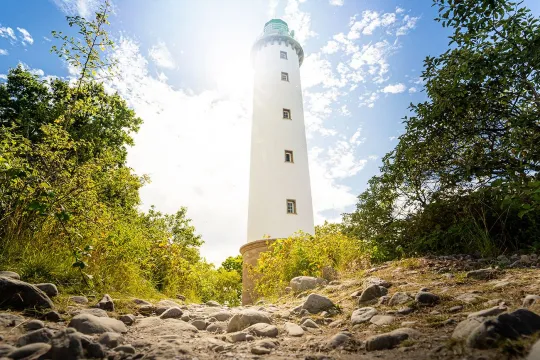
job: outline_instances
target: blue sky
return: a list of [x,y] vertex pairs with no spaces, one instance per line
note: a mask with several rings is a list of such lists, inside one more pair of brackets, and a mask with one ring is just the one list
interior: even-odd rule
[[[339,221],[341,213],[353,211],[357,195],[363,191],[370,177],[377,174],[383,156],[395,146],[409,104],[425,100],[420,78],[423,60],[427,55],[435,56],[447,50],[449,32],[434,21],[436,13],[430,1],[358,0],[209,0],[193,1],[171,0],[113,0],[114,10],[110,31],[117,45],[110,55],[119,61],[119,79],[105,85],[111,90],[119,92],[146,122],[135,136],[136,144],[129,152],[128,164],[139,174],[149,174],[153,182],[141,190],[144,210],[153,204],[162,212],[173,212],[181,206],[187,206],[189,215],[206,242],[201,251],[208,260],[218,263],[228,256],[237,254],[240,246],[246,241],[252,72],[250,64],[250,47],[268,19],[278,17],[287,21],[304,48],[306,57],[301,70],[313,197],[316,222]],[[54,76],[69,78],[74,72],[48,51],[53,44],[51,30],[71,31],[65,20],[66,14],[90,17],[100,0],[4,0],[0,6],[0,82],[10,68],[22,63],[41,77]],[[527,0],[523,3],[539,16],[540,2]]]

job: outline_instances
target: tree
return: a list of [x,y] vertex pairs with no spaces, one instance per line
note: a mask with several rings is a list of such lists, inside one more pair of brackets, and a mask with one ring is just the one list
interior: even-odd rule
[[243,271],[243,260],[241,255],[237,255],[236,257],[229,256],[222,262],[221,267],[227,271],[234,271],[238,273],[240,277],[240,279],[242,279]]

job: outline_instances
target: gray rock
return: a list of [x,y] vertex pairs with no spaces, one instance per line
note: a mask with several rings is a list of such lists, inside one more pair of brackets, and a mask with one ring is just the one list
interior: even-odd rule
[[474,317],[486,317],[499,315],[507,310],[507,306],[496,306],[490,308],[471,313],[468,316],[469,318]]
[[276,326],[270,324],[264,323],[258,323],[253,325],[252,325],[245,329],[245,331],[251,334],[256,336],[267,337],[277,337],[278,335],[278,330]]
[[413,329],[407,328],[401,328],[395,330],[388,333],[380,334],[372,336],[366,339],[366,350],[371,351],[379,350],[390,349],[396,346],[405,340],[412,338],[417,338],[420,334],[419,332]]
[[370,321],[370,319],[378,313],[378,312],[375,308],[371,307],[366,307],[358,309],[357,309],[352,313],[351,317],[351,321],[352,325],[354,325],[364,323]]
[[52,339],[52,348],[50,354],[52,359],[73,360],[78,360],[83,357],[82,334],[72,331],[74,329],[67,329],[58,332]]
[[290,286],[295,293],[299,293],[307,290],[311,290],[317,288],[317,287],[326,283],[325,279],[307,276],[300,276],[293,278],[290,282]]
[[35,284],[36,287],[42,291],[48,296],[50,297],[54,297],[58,295],[58,291],[57,286],[51,283],[41,283],[39,284]]
[[40,328],[42,329],[35,330],[27,333],[21,336],[17,341],[17,346],[22,346],[35,343],[49,343],[53,336],[53,332],[51,330],[44,328]]
[[157,308],[152,305],[140,305],[137,312],[145,316],[149,316],[153,314],[156,310],[156,309]]
[[466,277],[469,278],[480,280],[487,280],[492,279],[497,277],[499,273],[499,271],[495,269],[485,268],[487,269],[482,269],[470,271],[466,274]]
[[210,317],[212,317],[216,319],[218,321],[226,321],[230,319],[233,315],[231,312],[225,311],[222,311],[218,312],[210,314]]
[[540,360],[540,340],[537,340],[536,342],[531,349],[531,350],[527,358],[527,360]]
[[388,303],[389,306],[393,306],[400,305],[404,304],[412,300],[412,299],[407,293],[403,292],[396,292],[391,298]]
[[24,324],[24,328],[28,331],[32,331],[40,329],[45,327],[44,322],[39,320],[33,319],[35,320],[30,320],[30,321]]
[[484,319],[480,318],[467,318],[459,323],[454,330],[452,335],[452,339],[457,340],[463,340],[467,339],[470,334],[478,327],[483,323]]
[[306,310],[313,314],[319,313],[326,310],[335,309],[335,304],[329,299],[321,295],[315,294],[310,294],[305,301],[302,307]]
[[84,305],[88,303],[89,302],[87,298],[84,296],[71,296],[70,298],[70,302],[71,301],[78,304]]
[[114,351],[118,352],[122,352],[126,354],[135,354],[136,352],[135,348],[133,346],[129,345],[122,345],[115,348],[114,347]]
[[469,292],[467,292],[456,297],[457,300],[467,303],[474,303],[482,299],[482,297],[475,293]]
[[114,304],[113,300],[111,296],[107,294],[105,294],[102,299],[98,302],[97,307],[98,308],[103,310],[108,311],[114,312]]
[[346,344],[351,338],[351,334],[347,332],[340,332],[333,336],[328,342],[328,347],[332,348],[336,348]]
[[119,320],[121,321],[128,326],[133,324],[134,323],[136,319],[134,315],[130,314],[120,315]]
[[16,326],[25,321],[24,317],[10,313],[0,313],[0,327],[12,327]]
[[455,313],[460,311],[464,308],[463,307],[462,305],[458,305],[456,306],[450,307],[447,311],[450,313]]
[[408,307],[404,307],[399,309],[395,312],[399,315],[407,315],[412,313],[413,311],[414,313],[414,308]]
[[381,286],[386,288],[390,288],[391,287],[391,283],[383,279],[382,279],[375,277],[371,277],[366,280],[366,282],[367,284],[372,285],[376,285]]
[[300,337],[304,335],[304,330],[298,325],[290,322],[286,322],[284,325],[285,330],[289,336],[296,337]]
[[52,322],[58,322],[63,321],[62,316],[56,311],[48,311],[43,317],[44,320]]
[[0,277],[4,277],[13,279],[18,280],[20,280],[20,276],[18,273],[10,271],[0,271]]
[[372,304],[377,302],[377,299],[387,294],[388,292],[387,288],[382,286],[376,285],[372,285],[364,289],[358,300],[359,305]]
[[436,295],[429,292],[428,292],[421,291],[416,294],[415,299],[416,302],[421,305],[433,305],[438,303],[440,299],[439,296]]
[[177,307],[181,308],[181,305],[176,302],[172,300],[160,300],[156,305],[156,307],[162,307],[166,308]]
[[269,354],[271,353],[271,349],[264,348],[259,346],[255,346],[250,349],[251,353],[257,355],[264,355]]
[[147,317],[139,320],[132,326],[133,332],[148,338],[153,337],[163,336],[163,334],[196,333],[199,331],[194,326],[179,319],[162,319],[158,317]]
[[17,349],[13,346],[6,344],[0,344],[0,358],[2,358],[6,356],[10,353]]
[[208,323],[204,320],[200,319],[196,319],[196,320],[191,321],[191,324],[197,328],[197,329],[203,331],[201,330],[206,330]]
[[522,306],[524,308],[528,308],[537,303],[540,303],[540,296],[536,295],[528,295],[524,298]]
[[319,326],[311,319],[307,318],[303,320],[302,320],[300,325],[301,325],[306,328],[319,328]]
[[227,332],[234,332],[241,331],[254,324],[260,323],[264,323],[271,324],[271,320],[269,316],[264,312],[254,310],[250,309],[246,309],[235,315],[231,318],[227,327]]
[[122,334],[115,332],[106,332],[99,336],[98,341],[101,344],[109,348],[114,348],[124,343],[124,338]]
[[254,346],[258,346],[264,348],[271,349],[276,349],[279,343],[275,340],[269,339],[261,339],[254,343]]
[[74,316],[82,314],[89,314],[98,317],[103,317],[107,318],[109,317],[106,311],[102,309],[96,308],[89,308],[87,309],[79,309],[73,310],[68,313],[73,316]]
[[218,302],[211,300],[212,301],[208,301],[207,300],[206,305],[212,307],[217,307],[221,306]]
[[162,319],[173,318],[179,318],[182,316],[183,312],[179,307],[173,307],[169,308],[160,315],[161,320]]
[[217,322],[219,323],[211,323],[206,329],[207,332],[212,333],[222,333],[226,331],[227,329],[227,324],[222,322]]
[[248,336],[250,336],[248,333],[244,332],[236,332],[227,335],[227,340],[230,342],[234,343],[239,342],[248,341]]
[[105,358],[106,354],[104,349],[102,345],[93,341],[86,346],[86,350],[88,357],[100,359]]
[[68,326],[74,328],[78,331],[84,334],[99,334],[107,332],[114,332],[123,333],[127,332],[127,328],[125,324],[118,320],[110,318],[100,317],[95,316],[90,314],[79,314],[72,318]]
[[23,346],[9,353],[7,357],[14,360],[27,359],[38,359],[42,356],[49,352],[51,348],[51,344],[41,343],[35,343]]
[[393,317],[395,316],[387,315],[374,315],[370,320],[371,323],[379,326],[392,324],[395,318]]
[[36,309],[52,309],[54,306],[52,302],[46,294],[33,285],[12,278],[4,277],[0,277],[0,309],[5,309],[22,310],[27,309],[31,310]]
[[134,301],[133,302],[138,305],[140,306],[144,306],[144,305],[148,306],[151,305],[149,306],[153,305],[149,302],[145,300],[136,298],[132,300]]

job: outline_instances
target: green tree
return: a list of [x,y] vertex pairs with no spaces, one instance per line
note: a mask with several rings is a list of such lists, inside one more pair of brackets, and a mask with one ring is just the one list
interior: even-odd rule
[[243,263],[242,256],[238,255],[234,257],[230,256],[223,261],[221,265],[221,268],[225,269],[227,271],[233,271],[237,273],[240,277],[241,281],[242,280],[243,270]]

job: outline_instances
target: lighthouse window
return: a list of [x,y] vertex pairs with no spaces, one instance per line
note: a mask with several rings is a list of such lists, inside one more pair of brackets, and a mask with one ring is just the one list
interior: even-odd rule
[[285,72],[281,72],[281,80],[284,81],[289,81],[289,77],[288,73]]
[[283,109],[283,118],[286,119],[291,119],[291,111],[288,109]]
[[280,58],[283,59],[287,60],[287,52],[283,51],[280,51]]
[[294,162],[293,155],[293,151],[287,150],[285,150],[285,162],[293,163]]
[[297,201],[288,199],[287,202],[287,213],[290,214],[296,214],[296,202]]

